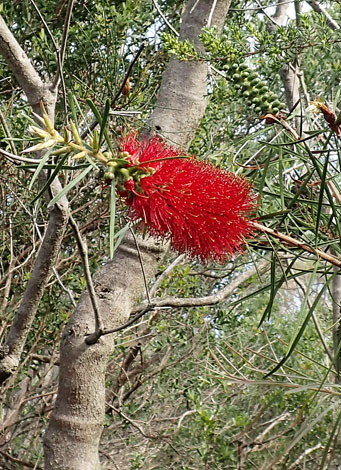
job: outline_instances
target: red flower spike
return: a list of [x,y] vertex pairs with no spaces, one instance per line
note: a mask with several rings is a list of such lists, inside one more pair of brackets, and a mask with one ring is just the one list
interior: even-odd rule
[[142,176],[134,190],[131,179],[119,193],[131,208],[130,216],[134,220],[142,220],[141,224],[152,236],[169,238],[172,246],[175,250],[188,253],[191,257],[199,257],[202,261],[213,260],[224,261],[237,251],[242,251],[245,237],[250,237],[254,230],[248,217],[257,205],[255,196],[252,192],[252,185],[243,178],[218,168],[211,164],[200,161],[193,157],[181,158],[182,152],[167,145],[156,136],[149,140],[140,142],[136,133],[129,133],[121,142],[121,150],[129,153],[130,166],[137,166],[141,168],[152,167],[155,171],[153,175]]

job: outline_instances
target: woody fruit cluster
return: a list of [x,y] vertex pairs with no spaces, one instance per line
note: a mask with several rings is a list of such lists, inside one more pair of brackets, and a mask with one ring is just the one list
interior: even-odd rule
[[229,81],[231,81],[234,87],[245,101],[253,108],[255,113],[260,114],[276,114],[281,110],[285,108],[285,103],[280,102],[274,93],[270,91],[265,81],[261,80],[256,72],[249,68],[247,64],[243,63],[239,64],[233,63],[224,65],[223,69],[227,72],[226,77]]

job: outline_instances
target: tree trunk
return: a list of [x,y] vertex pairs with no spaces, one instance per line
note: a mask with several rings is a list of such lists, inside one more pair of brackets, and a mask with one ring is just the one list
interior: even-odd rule
[[[98,448],[104,419],[105,399],[105,376],[108,356],[114,351],[114,336],[110,335],[102,337],[97,344],[87,346],[84,340],[86,335],[93,332],[95,328],[95,320],[88,293],[84,292],[74,313],[63,335],[61,350],[59,388],[55,406],[44,441],[46,470],[100,470]],[[156,107],[150,121],[151,128],[183,148],[187,148],[205,111],[206,99],[207,65],[199,62],[185,63],[172,58],[162,80]],[[106,329],[110,329],[124,323],[128,319],[133,306],[144,292],[144,283],[138,254],[133,240],[129,235],[118,250],[114,260],[103,266],[95,276],[94,284],[102,319]],[[181,38],[191,38],[199,48],[197,37],[209,19],[221,29],[231,0],[190,0],[185,12],[181,28]],[[143,240],[139,238],[139,245],[148,280],[154,275],[166,248],[152,239]]]

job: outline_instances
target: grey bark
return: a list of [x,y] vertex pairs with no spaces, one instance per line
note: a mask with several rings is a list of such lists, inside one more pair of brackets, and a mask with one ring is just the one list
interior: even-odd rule
[[34,68],[26,54],[19,44],[6,24],[2,16],[0,14],[0,52],[3,56],[8,66],[15,76],[19,84],[22,88],[26,95],[28,100],[34,111],[38,114],[40,113],[40,102],[42,99],[44,103],[51,119],[53,119],[56,99],[56,90],[51,90],[51,85],[44,83]]
[[[207,63],[180,61],[172,57],[163,76],[156,106],[149,122],[150,130],[159,134],[173,144],[186,149],[194,137],[197,127],[206,107],[207,97]],[[221,28],[227,13],[231,0],[220,1],[216,2],[210,1],[200,1],[190,0],[186,9],[180,31],[180,40],[189,39],[195,46],[198,51],[203,51],[203,47],[198,39],[198,35],[210,19],[212,6],[216,3],[212,18],[211,24]]]
[[[292,64],[286,64],[282,66],[280,71],[280,75],[284,88],[286,101],[289,109],[289,111],[300,98],[299,89],[299,79],[294,67]],[[277,5],[276,10],[273,16],[269,17],[269,21],[267,27],[269,31],[275,31],[277,27],[283,25],[287,17],[287,13],[289,4],[284,2],[279,2]]]
[[[51,209],[47,229],[39,251],[21,303],[17,312],[5,343],[0,348],[0,383],[7,379],[15,370],[18,366],[28,333],[30,329],[45,288],[49,279],[58,254],[68,220],[69,214],[67,199],[63,198]],[[43,100],[51,118],[53,120],[56,97],[56,93],[51,91],[49,86],[43,82],[31,63],[29,59],[14,37],[1,16],[0,17],[0,54],[4,57],[9,68],[13,73],[25,93],[30,104],[36,113],[40,114],[40,101]],[[60,182],[56,179],[51,186],[51,191],[55,194],[61,190]]]
[[[88,347],[84,341],[86,335],[94,331],[95,321],[88,293],[84,292],[73,316],[64,333],[61,348],[59,388],[55,406],[44,441],[46,470],[100,470],[98,447],[103,424],[105,404],[105,375],[108,357],[114,350],[114,336],[110,335],[102,337],[97,344]],[[162,81],[156,108],[151,118],[151,127],[158,130],[170,140],[186,150],[203,115],[206,104],[206,92],[207,66],[201,63],[184,63],[172,58]],[[94,279],[94,285],[104,326],[106,330],[123,324],[129,317],[135,303],[143,294],[144,284],[138,255],[132,237],[126,237],[113,260],[100,269]],[[212,23],[221,28],[229,6],[230,0],[190,0],[187,6],[181,29],[182,38],[191,38],[198,46],[197,37],[209,18],[213,5],[215,9]],[[159,263],[165,252],[165,246],[158,244],[152,239],[143,240],[139,237],[139,243],[147,278],[151,278],[156,273]]]

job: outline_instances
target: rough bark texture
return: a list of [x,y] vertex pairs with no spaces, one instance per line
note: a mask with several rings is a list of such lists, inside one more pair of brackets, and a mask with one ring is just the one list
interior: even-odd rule
[[[104,416],[105,402],[105,374],[108,356],[114,350],[114,335],[104,336],[96,345],[88,346],[84,343],[85,335],[94,331],[95,323],[89,295],[85,292],[63,336],[61,351],[59,388],[55,406],[44,441],[46,470],[100,470],[98,448]],[[187,148],[203,115],[206,104],[206,92],[207,66],[200,63],[186,63],[172,59],[162,81],[156,109],[151,118],[152,127],[183,148]],[[96,275],[94,281],[102,318],[105,328],[111,328],[124,323],[128,318],[136,301],[140,298],[144,291],[144,284],[138,255],[133,240],[127,236],[112,262],[105,265]],[[197,45],[197,37],[210,16],[211,10],[215,6],[212,24],[222,25],[229,6],[229,0],[192,0],[188,3],[180,32],[183,38],[192,38]],[[143,240],[139,238],[139,245],[148,279],[154,275],[165,250],[165,246],[160,245],[151,239]]]
[[[7,379],[18,366],[23,348],[45,288],[50,276],[58,254],[69,216],[68,205],[66,198],[62,198],[51,210],[47,229],[37,257],[21,303],[5,343],[0,349],[0,383]],[[56,93],[51,91],[48,85],[43,82],[23,50],[13,36],[0,15],[0,53],[5,59],[8,66],[23,89],[31,106],[36,112],[40,114],[40,101],[43,100],[49,112],[50,118],[53,120],[56,97]],[[57,178],[51,185],[51,192],[56,194],[62,189]]]
[[29,59],[7,26],[2,16],[0,14],[0,52],[3,56],[8,66],[14,74],[19,84],[25,93],[30,104],[36,113],[40,113],[40,102],[42,99],[51,118],[53,120],[56,100],[56,90],[51,91],[50,85],[43,82],[31,63]]
[[46,233],[37,256],[34,266],[20,305],[10,329],[5,345],[0,348],[0,383],[7,379],[16,369],[19,363],[22,351],[25,345],[26,339],[34,319],[45,288],[50,276],[57,257],[64,234],[69,214],[67,202],[64,200],[52,209]]
[[[184,148],[188,147],[194,136],[198,125],[206,107],[207,87],[207,64],[203,63],[182,61],[172,58],[163,76],[156,106],[149,123],[152,132],[156,132],[173,144]],[[180,40],[189,39],[200,52],[203,47],[197,38],[202,28],[207,25],[213,5],[216,4],[210,24],[222,28],[231,0],[219,1],[202,1],[190,0],[185,12],[180,31]]]
[[[59,393],[45,440],[46,462],[46,469],[100,469],[98,458],[98,446],[102,428],[105,393],[105,374],[108,355],[112,352],[114,344],[113,335],[103,336],[98,343],[89,347],[84,343],[85,336],[94,331],[95,325],[94,315],[88,293],[83,292],[77,308],[63,335],[60,362]],[[113,328],[125,322],[134,304],[144,290],[144,281],[134,240],[130,237],[126,237],[125,242],[120,248],[114,261],[108,263],[99,270],[94,279],[94,284],[102,319],[106,328]],[[153,275],[163,255],[164,247],[150,239],[139,241],[146,273],[148,277]]]

